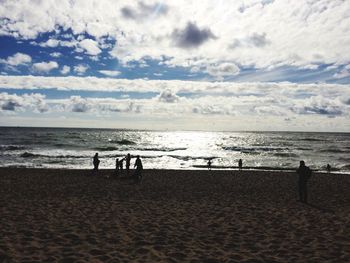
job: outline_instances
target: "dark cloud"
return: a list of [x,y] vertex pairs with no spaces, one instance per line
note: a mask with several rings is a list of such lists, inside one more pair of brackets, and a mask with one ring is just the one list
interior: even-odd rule
[[181,30],[177,29],[174,30],[172,34],[172,38],[177,46],[185,49],[198,47],[207,41],[211,39],[216,39],[216,36],[212,33],[210,29],[207,28],[203,29],[198,28],[196,24],[189,22],[185,28]]
[[257,33],[253,33],[253,34],[245,38],[239,39],[235,39],[231,45],[230,44],[229,48],[234,49],[240,47],[254,47],[259,48],[264,47],[270,44],[270,42],[266,37],[266,33],[260,33],[262,34]]
[[128,19],[137,20],[137,21],[142,20],[150,16],[151,15],[156,15],[158,16],[167,14],[169,9],[167,5],[160,3],[155,3],[152,5],[148,5],[142,2],[139,2],[137,8],[135,8],[127,6],[121,9],[121,12],[124,18]]
[[158,100],[163,102],[172,103],[177,102],[179,99],[179,97],[175,94],[171,92],[172,91],[168,89],[163,91],[162,91],[158,97]]
[[16,107],[22,106],[20,104],[14,101],[7,101],[2,105],[1,109],[2,107],[2,110],[13,111],[17,110],[16,109]]

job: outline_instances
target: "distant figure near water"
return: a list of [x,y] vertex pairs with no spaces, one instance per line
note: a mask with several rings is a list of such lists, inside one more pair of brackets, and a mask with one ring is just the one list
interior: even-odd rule
[[210,158],[207,163],[208,169],[209,170],[211,170],[211,165],[212,163]]
[[129,152],[125,158],[126,162],[126,173],[128,177],[130,175],[129,168],[130,170],[130,165],[131,157]]
[[135,182],[141,181],[142,179],[142,173],[143,167],[142,162],[139,155],[138,154],[134,165],[135,170],[134,177]]
[[331,171],[331,168],[330,163],[329,165],[328,163],[326,168],[328,173],[332,172]]
[[98,153],[95,153],[94,158],[93,156],[93,161],[94,169],[92,170],[97,171],[99,167],[100,161],[98,157]]
[[240,160],[239,158],[238,165],[239,170],[242,170],[243,163],[241,158]]
[[307,203],[308,192],[307,191],[307,183],[311,176],[312,172],[310,168],[306,166],[304,161],[300,161],[300,165],[297,171],[298,176],[299,174],[298,183],[299,201],[306,203]]

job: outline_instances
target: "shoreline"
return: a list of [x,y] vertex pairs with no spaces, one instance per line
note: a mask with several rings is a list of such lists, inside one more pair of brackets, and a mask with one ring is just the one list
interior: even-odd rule
[[[162,169],[152,168],[144,169],[144,171],[176,171],[183,172],[204,171],[223,172],[227,173],[234,172],[248,173],[251,172],[255,173],[264,172],[272,172],[291,173],[295,173],[297,168],[289,168],[263,167],[245,167],[241,170],[237,167],[231,166],[233,167],[212,166],[210,171],[207,166],[203,165],[194,165],[194,169],[184,168],[174,168]],[[72,171],[92,171],[92,168],[58,168],[36,167],[28,167],[12,166],[7,167],[0,167],[0,171],[6,169],[13,169],[36,170],[42,170],[53,171],[58,170],[63,171],[61,170]],[[350,175],[350,171],[343,171],[339,169],[335,169],[329,173],[325,170],[316,169],[312,169],[313,173],[318,174],[329,174],[346,175]],[[109,168],[102,168],[98,171],[107,171],[112,172],[116,169]],[[131,173],[134,169],[130,169]],[[125,172],[125,168],[123,171]]]

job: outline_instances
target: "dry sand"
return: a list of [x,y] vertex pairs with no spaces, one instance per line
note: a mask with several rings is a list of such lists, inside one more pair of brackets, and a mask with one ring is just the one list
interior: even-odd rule
[[[296,202],[296,173],[253,171],[195,171],[145,170],[143,183],[136,185],[126,179],[110,179],[88,176],[92,172],[84,170],[45,170],[0,168],[0,262],[221,262],[350,262],[350,176],[337,174],[314,174],[309,183],[309,205]],[[111,171],[103,170],[100,175],[109,175]]]

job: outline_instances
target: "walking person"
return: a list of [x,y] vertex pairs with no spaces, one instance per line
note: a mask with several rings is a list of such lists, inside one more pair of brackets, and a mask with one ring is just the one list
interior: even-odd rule
[[99,167],[100,161],[98,157],[98,153],[95,153],[94,157],[93,158],[93,164],[94,168],[93,171],[96,172],[97,172]]
[[134,177],[135,182],[140,182],[142,179],[142,173],[143,167],[142,162],[139,155],[138,154],[134,165],[135,170]]
[[243,163],[241,158],[240,160],[239,158],[238,165],[239,170],[242,170]]
[[208,170],[210,171],[211,169],[211,165],[212,163],[210,158],[207,163]]
[[307,187],[307,183],[309,179],[311,176],[312,172],[310,168],[306,166],[304,161],[300,161],[300,165],[298,169],[297,168],[297,173],[299,176],[298,181],[298,185],[299,201],[304,202],[302,203],[307,203],[308,194]]
[[128,178],[130,174],[130,167],[131,157],[129,152],[125,158],[126,162],[126,172]]

